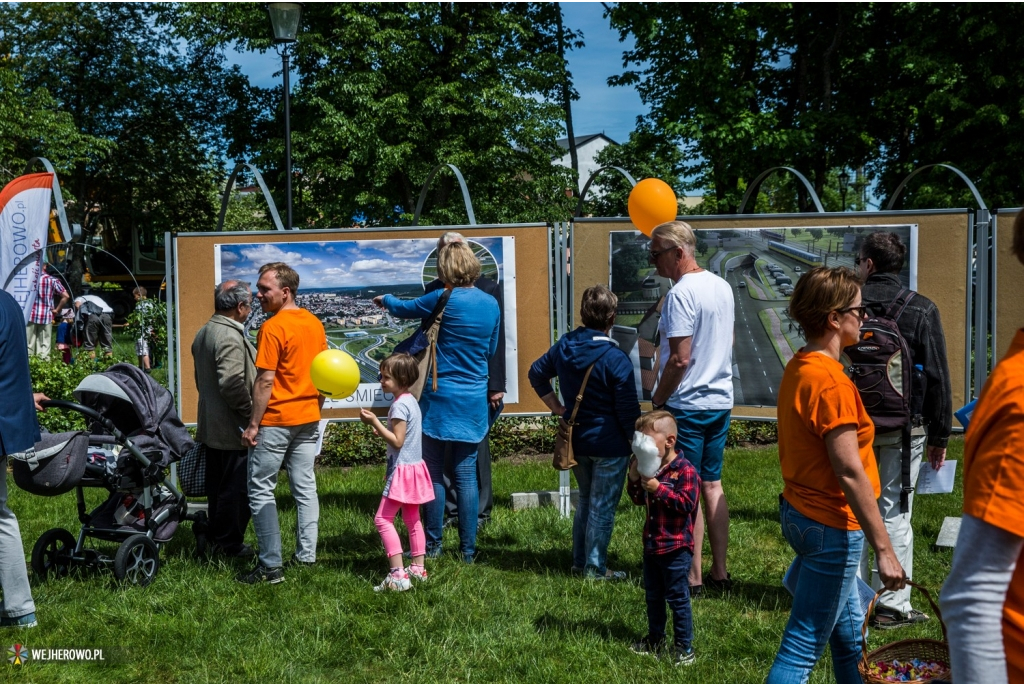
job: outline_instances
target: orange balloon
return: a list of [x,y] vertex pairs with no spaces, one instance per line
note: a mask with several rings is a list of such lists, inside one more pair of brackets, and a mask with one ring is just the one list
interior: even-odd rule
[[670,186],[662,180],[653,178],[648,178],[640,181],[633,188],[628,199],[628,212],[631,220],[638,230],[649,236],[654,228],[663,223],[674,220],[678,213],[678,208],[676,195]]

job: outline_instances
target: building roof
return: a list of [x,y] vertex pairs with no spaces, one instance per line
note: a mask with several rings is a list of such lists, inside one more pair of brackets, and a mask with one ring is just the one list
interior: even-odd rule
[[[611,144],[618,145],[618,143],[607,136],[603,133],[597,133],[588,135],[576,136],[574,138],[575,144],[577,148],[580,147],[597,138],[602,138]],[[560,147],[566,150],[569,150],[568,137],[557,139],[556,142]]]

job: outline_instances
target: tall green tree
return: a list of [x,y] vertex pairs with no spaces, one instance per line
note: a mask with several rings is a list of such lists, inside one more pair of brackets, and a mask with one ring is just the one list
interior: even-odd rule
[[73,157],[61,179],[76,201],[68,210],[73,219],[102,234],[107,246],[124,244],[133,225],[144,220],[158,231],[211,229],[216,218],[211,193],[220,181],[225,144],[223,130],[234,99],[228,96],[230,87],[240,88],[246,79],[236,70],[224,69],[222,56],[210,50],[182,45],[169,30],[170,7],[152,4],[58,3],[17,3],[0,6],[0,49],[21,76],[23,89],[31,94],[48,93],[61,115],[84,140],[104,141]]
[[[543,220],[569,212],[565,189],[572,187],[572,173],[551,163],[561,153],[555,142],[565,126],[562,100],[556,97],[566,73],[564,49],[574,33],[556,25],[560,14],[539,4],[377,3],[306,4],[294,60],[296,75],[292,104],[293,155],[297,179],[297,224],[308,226],[349,226],[355,216],[372,226],[409,222],[425,179],[436,165],[452,163],[465,174],[479,222]],[[224,47],[231,41],[249,50],[269,49],[267,16],[255,4],[182,6],[176,26],[190,39]],[[463,224],[467,218],[456,181],[444,170],[431,185],[422,222]],[[275,131],[252,145],[251,158],[272,177],[281,165],[280,133]]]

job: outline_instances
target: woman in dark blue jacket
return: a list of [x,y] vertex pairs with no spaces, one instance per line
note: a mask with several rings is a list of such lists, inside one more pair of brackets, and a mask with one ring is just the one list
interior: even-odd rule
[[[553,413],[568,419],[588,368],[594,365],[576,415],[572,449],[578,465],[572,468],[580,489],[573,525],[573,570],[599,579],[623,579],[626,573],[606,569],[607,550],[614,524],[616,508],[620,499],[626,475],[635,423],[640,411],[632,362],[608,335],[615,318],[618,297],[605,286],[598,285],[587,289],[583,295],[581,309],[582,326],[564,336],[530,367],[529,378],[534,389]],[[561,394],[571,400],[565,406],[552,389],[551,379],[558,376]]]

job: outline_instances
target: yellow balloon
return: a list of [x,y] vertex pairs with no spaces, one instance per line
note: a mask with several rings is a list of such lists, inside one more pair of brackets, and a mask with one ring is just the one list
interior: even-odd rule
[[654,228],[659,225],[675,219],[678,213],[677,199],[671,187],[663,181],[653,178],[648,178],[640,181],[633,188],[628,199],[628,212],[631,220],[638,230],[649,236]]
[[360,371],[357,362],[348,354],[341,350],[335,349],[329,349],[320,353],[314,358],[310,370],[311,379],[319,392],[326,397],[334,399],[343,399],[353,394],[360,383]]

